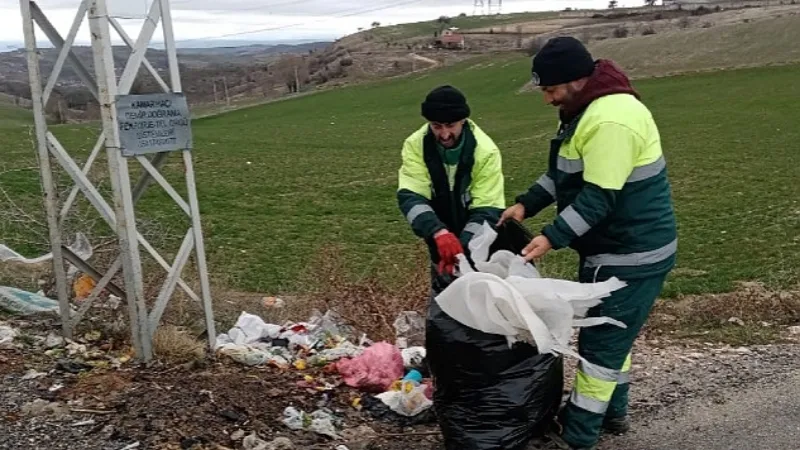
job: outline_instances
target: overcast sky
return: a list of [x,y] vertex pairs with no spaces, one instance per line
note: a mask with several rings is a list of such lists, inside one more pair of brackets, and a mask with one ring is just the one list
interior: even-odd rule
[[[177,41],[208,39],[285,40],[331,40],[356,31],[360,27],[368,27],[375,20],[385,25],[434,19],[442,15],[472,14],[474,0],[229,0],[172,0],[173,20]],[[504,0],[502,7],[503,12],[561,10],[567,7],[580,8],[605,8],[609,0]],[[121,22],[128,33],[135,39],[151,0],[108,0],[111,15],[125,17]],[[19,42],[23,40],[21,19],[18,0],[0,0],[0,42]],[[66,35],[72,22],[80,0],[38,0],[39,4],[62,35]],[[83,24],[77,42],[84,44],[88,43],[88,23]],[[624,0],[619,2],[620,6],[640,5],[642,1]],[[499,0],[492,0],[495,11]],[[158,35],[154,41],[160,41],[162,36]],[[488,6],[488,0],[483,1]]]

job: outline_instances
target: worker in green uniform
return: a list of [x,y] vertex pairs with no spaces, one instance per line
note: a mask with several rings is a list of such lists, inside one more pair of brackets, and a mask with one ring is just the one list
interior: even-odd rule
[[465,97],[458,89],[445,84],[432,90],[421,105],[421,114],[428,121],[405,140],[402,150],[402,164],[399,170],[397,197],[400,209],[415,234],[428,244],[432,265],[433,291],[438,294],[449,283],[459,254],[467,255],[468,243],[486,221],[494,227],[505,207],[504,180],[500,151],[491,138],[470,118],[470,109]]
[[547,103],[559,108],[560,126],[551,144],[547,171],[503,213],[500,223],[511,218],[522,220],[533,216],[555,202],[558,215],[522,252],[527,260],[538,259],[552,249],[573,248],[580,256],[579,278],[580,282],[601,282],[615,276],[628,284],[590,311],[590,316],[608,316],[626,323],[627,328],[605,325],[580,329],[578,346],[579,353],[585,360],[580,362],[571,396],[559,414],[549,447],[565,449],[594,449],[602,430],[618,434],[629,431],[627,410],[632,346],[664,284],[665,278],[676,262],[677,235],[669,182],[658,129],[651,114],[620,68],[610,60],[595,60],[579,41],[568,36],[550,39],[533,58],[533,80],[540,88]]

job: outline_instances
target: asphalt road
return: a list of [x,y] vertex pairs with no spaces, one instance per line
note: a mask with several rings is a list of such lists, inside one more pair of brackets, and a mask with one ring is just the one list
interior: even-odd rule
[[[645,424],[634,423],[634,429],[626,436],[605,439],[598,450],[800,450],[800,370],[781,376],[776,376],[743,390],[726,392],[723,399],[713,401],[709,399],[686,401],[669,411],[660,412]],[[686,373],[690,377],[699,374]]]

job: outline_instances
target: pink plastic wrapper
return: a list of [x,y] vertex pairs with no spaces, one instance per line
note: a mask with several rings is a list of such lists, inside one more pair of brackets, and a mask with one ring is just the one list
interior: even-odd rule
[[393,382],[401,378],[404,374],[404,366],[401,351],[393,345],[386,342],[379,342],[367,348],[361,355],[354,358],[342,359],[336,365],[338,371],[343,377],[346,385],[368,392],[381,393],[387,391]]

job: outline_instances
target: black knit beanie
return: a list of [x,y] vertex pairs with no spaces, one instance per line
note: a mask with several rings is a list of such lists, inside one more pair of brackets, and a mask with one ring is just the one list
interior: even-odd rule
[[594,72],[595,63],[591,54],[581,42],[573,37],[557,37],[549,40],[533,58],[532,71],[533,83],[538,86],[552,86],[571,82],[590,75]]
[[463,94],[457,89],[449,85],[445,85],[436,88],[429,93],[421,105],[421,114],[429,121],[443,123],[453,123],[468,118],[470,114],[470,109]]

